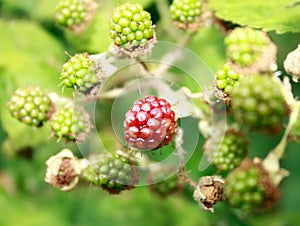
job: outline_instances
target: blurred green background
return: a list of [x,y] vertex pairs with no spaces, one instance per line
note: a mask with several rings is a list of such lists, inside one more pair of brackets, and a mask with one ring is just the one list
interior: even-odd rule
[[[98,1],[99,6],[92,23],[81,35],[75,35],[56,26],[53,19],[55,1],[43,0],[1,0],[0,5],[0,117],[0,143],[1,147],[0,158],[0,226],[48,226],[77,226],[100,225],[133,226],[137,225],[150,226],[156,225],[185,226],[227,226],[244,225],[295,226],[300,225],[300,181],[299,169],[300,163],[300,144],[289,144],[284,157],[281,162],[283,167],[290,171],[291,175],[285,179],[281,185],[282,191],[282,197],[276,207],[269,212],[255,215],[246,215],[230,207],[225,203],[218,203],[213,214],[200,210],[197,203],[192,200],[192,191],[189,187],[180,194],[163,199],[157,197],[150,193],[147,187],[140,187],[122,194],[113,196],[97,188],[80,187],[69,193],[64,193],[57,189],[51,187],[44,182],[45,162],[50,156],[55,154],[63,148],[68,147],[80,154],[77,145],[59,143],[49,137],[49,128],[34,129],[26,126],[11,118],[6,108],[6,102],[15,89],[30,85],[37,85],[50,92],[60,93],[61,89],[58,85],[60,67],[68,58],[64,51],[70,54],[85,51],[91,54],[105,52],[111,43],[108,34],[108,22],[114,7],[120,4],[119,0],[110,1],[108,0]],[[187,46],[204,60],[214,72],[225,63],[225,53],[223,43],[224,34],[214,26],[202,28]],[[172,26],[166,6],[162,1],[139,0],[151,14],[157,27],[157,39],[179,43],[186,34]],[[279,69],[283,71],[282,62],[288,52],[295,49],[300,39],[300,34],[287,33],[279,35],[274,32],[270,32],[271,39],[278,45],[278,61]],[[255,133],[249,133],[250,139],[250,157],[263,157],[279,142],[280,137],[270,137]],[[205,140],[200,136],[196,151],[187,166],[192,178],[196,180],[203,175],[209,175],[213,174],[213,169],[209,168],[202,172],[198,172],[198,165],[202,154],[200,150]],[[110,121],[110,112],[103,110],[103,106],[108,107],[112,104],[108,101],[103,103],[98,109],[102,116]],[[300,89],[298,84],[293,84],[293,90],[296,96],[300,96]],[[103,138],[109,145],[111,135],[107,134]],[[65,91],[63,95],[70,96],[71,92]]]

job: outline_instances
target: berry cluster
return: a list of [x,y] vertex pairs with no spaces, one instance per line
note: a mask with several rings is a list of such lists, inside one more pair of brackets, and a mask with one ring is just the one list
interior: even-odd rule
[[114,9],[114,13],[111,20],[110,25],[109,33],[111,38],[113,39],[115,44],[127,50],[132,51],[136,48],[140,46],[145,46],[154,39],[154,29],[152,25],[151,16],[148,12],[144,10],[141,4],[135,3],[126,3]]
[[87,53],[78,53],[73,56],[63,65],[60,79],[63,79],[62,83],[65,87],[74,88],[79,91],[84,93],[91,89],[100,83],[100,79],[98,75],[100,68],[96,64]]
[[251,160],[245,159],[238,168],[233,171],[232,170],[226,179],[224,187],[224,194],[229,203],[234,207],[243,209],[243,210],[251,212],[254,211],[261,211],[265,209],[269,208],[276,203],[280,196],[280,192],[276,186],[271,182],[270,177],[268,173],[263,167],[262,163],[260,162],[255,163]]
[[280,132],[282,128],[282,123],[283,119],[287,112],[285,101],[283,96],[280,90],[279,84],[267,75],[262,75],[258,74],[249,76],[241,77],[239,82],[239,86],[235,87],[232,94],[232,107],[233,113],[236,119],[243,124],[248,125],[251,129],[258,130],[268,133],[272,134],[276,134]]
[[227,130],[220,145],[216,144],[212,141],[212,144],[210,138],[208,141],[208,156],[212,162],[212,163],[217,169],[221,171],[228,172],[232,170],[238,166],[243,160],[246,156],[247,152],[248,141],[245,134],[239,131],[233,130]]
[[153,150],[166,145],[170,143],[175,132],[176,127],[175,114],[171,107],[170,103],[164,99],[160,99],[155,96],[149,96],[138,100],[132,105],[131,109],[127,112],[125,117],[124,126],[125,138],[129,145],[140,150]]
[[91,127],[91,123],[89,117],[89,116],[83,109],[75,108],[74,109],[70,107],[71,108],[65,108],[61,110],[54,113],[52,117],[51,124],[51,128],[54,136],[58,137],[58,139],[63,139],[66,141],[74,141],[79,142],[84,140],[86,136],[89,132]]
[[52,105],[50,98],[38,87],[29,87],[27,88],[19,89],[15,91],[15,92],[7,103],[8,108],[11,115],[20,121],[28,125],[38,127],[42,126],[44,122],[49,119]]
[[85,2],[82,0],[60,0],[57,6],[56,5],[56,10],[55,19],[58,24],[59,25],[65,27],[71,28],[71,29],[83,23],[88,15],[88,11],[86,7]]
[[197,23],[200,19],[200,18],[202,3],[200,0],[174,0],[171,5],[170,7],[170,11],[172,16],[172,19],[177,22],[179,22],[179,27],[186,28],[184,27],[188,28],[190,24]]
[[266,34],[262,31],[256,30],[249,28],[241,28],[237,27],[230,34],[225,37],[226,52],[228,57],[232,62],[241,66],[242,67],[246,67],[252,64],[257,61],[261,57],[263,52],[267,49],[270,41]]
[[91,156],[88,167],[83,174],[83,176],[85,179],[107,191],[111,194],[117,194],[124,190],[128,190],[133,188],[137,184],[139,179],[139,175],[133,163],[128,156],[126,156],[122,151],[117,151],[115,154],[105,153],[95,156]]

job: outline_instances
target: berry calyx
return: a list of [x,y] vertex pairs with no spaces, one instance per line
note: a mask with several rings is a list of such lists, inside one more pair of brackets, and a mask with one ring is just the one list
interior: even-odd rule
[[63,65],[60,79],[62,79],[62,83],[61,83],[64,87],[73,88],[83,93],[88,93],[99,85],[101,81],[101,70],[100,72],[101,67],[86,53],[78,53],[73,56]]
[[50,99],[48,95],[38,87],[30,87],[26,88],[17,89],[11,97],[7,103],[8,109],[10,113],[13,117],[26,124],[31,126],[40,127],[49,119],[52,109],[52,104]]
[[151,14],[144,10],[141,4],[137,3],[126,3],[114,9],[114,12],[110,22],[110,26],[109,31],[110,36],[114,41],[115,46],[119,47],[119,50],[128,55],[132,57],[135,57],[150,49],[155,41],[155,35],[154,26],[152,25]]
[[82,176],[85,180],[90,182],[95,185],[99,186],[111,194],[118,194],[123,191],[133,189],[139,180],[139,173],[138,173],[134,163],[123,151],[118,151],[114,154],[108,153],[102,153],[98,155],[91,156],[88,162],[89,164],[85,171],[83,172]]
[[272,207],[280,197],[280,191],[272,182],[269,174],[264,168],[262,162],[259,161],[255,162],[248,159],[245,159],[238,168],[230,172],[225,181],[224,188],[224,193],[225,197],[230,204],[234,207],[239,208],[245,211],[250,212],[254,212],[266,210]]
[[95,2],[87,0],[60,0],[56,7],[55,18],[54,16],[56,23],[60,26],[65,27],[71,30],[76,33],[79,33],[85,29],[85,28],[90,22],[97,6]]
[[287,113],[287,109],[285,101],[278,83],[273,80],[270,76],[266,75],[256,74],[257,75],[245,76],[240,78],[239,82],[239,86],[235,87],[232,93],[232,107],[233,113],[235,117],[241,124],[245,124],[252,129],[276,135],[281,131],[283,119]]
[[67,108],[67,107],[63,109],[55,112],[53,115],[50,123],[53,135],[57,137],[60,141],[60,139],[64,139],[66,141],[80,142],[84,140],[87,134],[89,133],[92,126],[90,120],[88,113],[83,109],[78,107],[74,107],[74,108],[71,107]]
[[124,127],[124,133],[125,139],[131,147],[141,150],[154,150],[169,144],[172,140],[173,135],[175,132],[176,127],[176,123],[175,114],[171,107],[170,103],[166,100],[155,96],[148,96],[138,100],[132,105],[131,109],[127,112],[125,116]]
[[248,141],[246,135],[240,131],[235,130],[227,130],[224,135],[223,139],[221,143],[216,142],[212,139],[208,139],[206,146],[207,154],[213,165],[219,170],[223,172],[228,172],[232,170],[238,166],[243,160],[246,156],[248,148]]
[[198,28],[200,19],[200,16],[202,12],[202,1],[200,0],[173,0],[173,1],[170,7],[170,11],[174,22],[179,28],[186,29],[194,29]]
[[226,48],[226,52],[227,56],[231,62],[234,70],[239,73],[244,74],[253,74],[262,72],[266,72],[274,70],[273,66],[276,65],[276,56],[277,48],[275,44],[271,42],[271,41],[265,32],[247,27],[238,27],[233,30],[226,36],[224,40]]

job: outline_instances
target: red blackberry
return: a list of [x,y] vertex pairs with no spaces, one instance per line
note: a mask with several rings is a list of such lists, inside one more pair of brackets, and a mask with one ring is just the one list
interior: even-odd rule
[[171,107],[170,103],[164,99],[160,99],[155,96],[149,96],[138,100],[132,105],[131,109],[127,112],[125,116],[124,127],[124,131],[125,139],[129,145],[135,148],[142,150],[154,150],[166,145],[170,143],[173,135],[175,131],[176,125],[175,114]]

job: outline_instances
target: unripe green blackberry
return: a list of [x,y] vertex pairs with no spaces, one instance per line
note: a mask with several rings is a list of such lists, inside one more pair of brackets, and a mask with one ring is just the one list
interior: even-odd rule
[[103,189],[107,191],[111,194],[118,194],[124,190],[129,190],[133,188],[137,184],[139,179],[139,175],[136,169],[132,160],[125,154],[121,151],[117,151],[115,154],[107,153],[102,153],[96,156],[91,156],[89,161],[89,165],[82,175],[84,179],[93,184],[99,186]]
[[232,68],[229,63],[226,63],[223,67],[216,72],[215,77],[215,96],[219,99],[223,100],[228,106],[231,102],[231,98],[230,96],[234,87],[238,85],[238,81],[240,76],[239,73],[235,72]]
[[96,6],[96,5],[93,1],[85,0],[60,0],[56,7],[55,17],[54,17],[57,24],[63,27],[65,27],[77,33],[81,32],[86,26],[90,21],[93,13],[94,13]]
[[255,30],[250,28],[245,28],[237,27],[230,33],[226,36],[224,41],[226,48],[226,53],[228,57],[233,63],[237,64],[242,67],[246,67],[252,64],[260,59],[264,51],[268,50],[268,48],[270,41],[265,32],[259,30]]
[[232,93],[232,110],[235,117],[239,122],[248,126],[252,129],[262,131],[271,134],[277,134],[281,131],[283,119],[287,113],[287,109],[285,101],[283,96],[281,92],[280,93],[281,88],[279,84],[272,79],[272,77],[265,75],[256,74],[256,75],[247,76],[241,77],[239,81],[239,85],[235,87]]
[[114,44],[119,47],[121,51],[123,50],[128,54],[132,53],[135,58],[134,51],[139,50],[150,48],[151,44],[155,41],[155,35],[154,26],[152,25],[151,14],[144,10],[141,4],[137,3],[126,3],[114,9],[114,12],[110,22],[110,26],[109,31],[110,37],[114,40]]
[[8,108],[10,113],[13,117],[26,124],[32,126],[39,127],[43,125],[43,123],[49,119],[52,108],[52,104],[50,99],[46,93],[42,91],[39,87],[29,87],[27,88],[23,88],[16,90],[7,103]]
[[264,168],[262,162],[254,162],[248,159],[245,159],[238,168],[230,172],[225,181],[224,187],[224,191],[225,199],[234,207],[239,208],[245,211],[250,212],[254,212],[263,211],[268,209],[272,207],[280,197],[280,191],[272,182],[269,174]]
[[232,92],[234,86],[238,84],[239,77],[240,77],[238,73],[237,73],[232,69],[228,63],[224,65],[222,69],[218,70],[216,74],[216,79],[217,87],[222,90],[226,93],[230,95]]
[[160,168],[150,173],[149,173],[148,177],[149,189],[150,191],[159,196],[162,198],[164,198],[181,190],[182,190],[184,185],[182,181],[181,182],[178,174],[174,173],[170,177],[170,174],[173,170],[169,168]]
[[243,160],[247,156],[248,142],[246,135],[240,131],[235,130],[231,129],[226,131],[223,138],[222,142],[216,142],[212,139],[208,139],[206,145],[207,153],[208,157],[214,166],[219,170],[224,172],[228,172],[232,170],[238,166]]
[[90,131],[91,125],[90,119],[88,114],[84,109],[77,107],[71,107],[67,108],[67,107],[63,109],[55,112],[52,116],[51,122],[50,123],[53,135],[57,137],[59,140],[62,139],[66,141],[70,141],[79,142],[84,141],[84,140],[86,136]]
[[194,27],[198,27],[199,26],[195,26],[200,20],[200,15],[202,11],[202,1],[200,0],[173,0],[172,5],[171,3],[170,9],[171,15],[173,20],[177,26],[183,29],[189,29]]
[[61,73],[62,85],[69,88],[73,88],[81,92],[86,93],[90,91],[98,85],[100,84],[100,66],[86,53],[78,53],[73,56],[63,65]]

